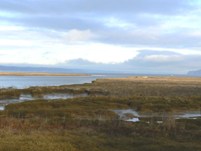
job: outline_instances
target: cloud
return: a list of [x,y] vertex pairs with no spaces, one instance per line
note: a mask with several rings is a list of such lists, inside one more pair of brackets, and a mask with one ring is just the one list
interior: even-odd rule
[[96,35],[89,30],[82,30],[84,31],[74,29],[69,31],[64,35],[64,36],[68,42],[79,42],[88,41],[93,39],[96,38]]
[[157,73],[172,73],[183,74],[188,72],[188,71],[194,69],[192,70],[200,69],[201,67],[201,55],[187,55],[176,53],[169,51],[155,51],[145,50],[143,51],[138,51],[141,52],[138,56],[125,62],[124,65],[130,68],[136,68],[140,71],[144,73],[148,72]]
[[[172,66],[176,73],[177,70],[183,72],[188,69],[191,64],[193,68],[197,67],[193,60],[199,61],[200,55],[195,56],[194,53],[201,54],[201,24],[200,17],[201,13],[200,9],[201,3],[195,0],[109,0],[97,0],[95,1],[89,0],[21,0],[0,0],[0,52],[9,51],[13,53],[1,60],[1,62],[10,62],[14,61],[19,62],[23,60],[23,62],[34,63],[54,64],[68,60],[79,58],[85,59],[97,63],[113,63],[126,62],[121,65],[126,66],[128,70],[137,70],[141,71],[146,69],[151,71],[153,67],[159,69],[164,67],[170,70]],[[140,51],[137,57],[137,50],[145,48],[151,50],[159,49],[162,52],[146,51]],[[15,54],[23,54],[16,57]],[[127,60],[132,58],[132,60],[125,62]],[[176,67],[181,67],[181,69],[176,69]],[[167,49],[172,52],[166,52]],[[15,55],[15,59],[11,58]],[[185,61],[189,61],[188,65]],[[175,66],[176,62],[179,65]],[[186,54],[184,55],[184,49]]]
[[[0,15],[0,19],[4,22],[26,27],[27,28],[32,28],[41,32],[45,30],[53,30],[61,33],[67,32],[72,39],[72,31],[75,36],[75,31],[80,31],[84,32],[88,31],[88,35],[92,36],[92,41],[94,37],[93,36],[96,35],[96,41],[103,43],[123,45],[158,47],[187,48],[200,47],[201,45],[199,41],[201,35],[195,34],[199,29],[195,30],[190,22],[196,23],[200,25],[197,21],[201,13],[197,7],[196,2],[189,0],[176,0],[172,1],[164,0],[119,0],[118,2],[114,0],[109,1],[105,0],[94,1],[88,0],[42,0],[23,0],[19,1],[9,0],[1,0],[0,5],[0,14],[3,13],[3,15]],[[183,29],[181,27],[185,25]],[[53,37],[55,35],[49,35]]]
[[90,68],[92,66],[103,65],[100,63],[101,64],[97,63],[94,62],[90,61],[89,61],[85,59],[77,58],[79,59],[68,60],[62,63],[56,65],[59,66],[65,66],[63,67],[67,66],[66,67],[70,66],[74,68],[77,67],[75,68],[79,67],[78,68],[81,66],[82,68],[84,65],[85,68],[88,67]]
[[57,65],[57,66],[71,68],[76,68],[92,70],[104,70],[108,72],[114,72],[112,71],[120,72],[129,73],[133,73],[154,74],[186,74],[188,71],[201,69],[201,55],[185,55],[168,51],[164,51],[144,50],[140,50],[138,55],[135,57],[124,62],[120,63],[113,64],[107,63],[105,64],[92,62],[87,60],[79,59],[70,60]]
[[90,0],[56,0],[58,1],[52,0],[23,0],[19,1],[9,0],[1,0],[1,3],[0,8],[4,10],[20,12],[33,13],[38,13],[43,14],[48,13],[55,14],[67,12],[91,12],[89,11],[98,12],[123,12],[143,12],[154,13],[163,13],[168,14],[173,13],[177,13],[183,10],[189,9],[190,6],[188,5],[190,1],[188,0],[176,0],[172,1],[162,0],[148,0],[150,1],[144,0],[131,0],[133,1],[127,0],[119,0],[118,2],[114,0],[109,1],[105,0],[92,1]]
[[163,63],[178,62],[184,59],[184,56],[178,53],[169,51],[162,50],[158,51],[150,50],[140,50],[138,55],[133,59],[130,60],[135,60],[147,62],[156,63]]
[[4,19],[10,21],[31,26],[58,29],[65,29],[63,28],[65,25],[72,26],[82,28],[84,28],[80,26],[88,26],[88,28],[93,28],[94,25],[98,26],[98,23],[101,23],[101,20],[107,20],[113,18],[113,20],[123,20],[126,22],[131,22],[133,25],[133,22],[140,25],[148,24],[159,19],[159,17],[155,17],[162,15],[168,16],[177,15],[181,14],[186,11],[190,11],[193,7],[188,3],[192,1],[186,0],[176,0],[172,1],[162,0],[131,0],[119,0],[118,2],[114,0],[109,1],[105,0],[92,1],[90,0],[42,0],[23,0],[19,1],[9,0],[1,0],[0,4],[0,8],[1,12],[7,12],[19,15],[14,15],[14,18],[9,17],[6,15],[4,15]]
[[176,62],[174,61],[179,61],[183,59],[181,56],[177,55],[173,56],[161,55],[152,55],[148,56],[144,58],[146,62],[147,61],[158,62],[158,63],[163,62],[167,62],[172,61]]
[[[9,0],[1,0],[0,4],[0,8],[1,12],[5,12],[14,14],[18,13],[12,17],[8,17],[8,15],[3,15],[2,19],[19,24],[27,26],[36,27],[50,28],[58,30],[59,29],[65,30],[74,28],[81,29],[88,28],[92,29],[96,28],[103,28],[108,25],[108,21],[121,25],[130,24],[136,24],[141,26],[145,25],[149,25],[153,22],[157,22],[166,16],[178,15],[184,12],[189,11],[193,8],[192,5],[189,5],[190,0],[176,0],[172,1],[162,0],[131,0],[119,0],[118,2],[114,0],[109,1],[105,0],[92,1],[90,0],[42,0],[23,0],[19,1]],[[121,23],[118,22],[121,21]]]

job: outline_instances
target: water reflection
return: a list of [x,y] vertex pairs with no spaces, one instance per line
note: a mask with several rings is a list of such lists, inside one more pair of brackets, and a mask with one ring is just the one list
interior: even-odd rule
[[[113,112],[114,112],[118,115],[120,120],[131,122],[138,122],[145,119],[149,120],[151,119],[156,121],[156,123],[161,124],[165,121],[168,121],[170,119],[175,119],[173,120],[182,119],[196,119],[201,117],[201,111],[196,111],[176,112],[166,113],[168,112],[160,113],[152,113],[138,112],[134,110],[130,109],[125,109],[121,110],[113,110]],[[148,122],[149,124],[149,121]]]
[[0,111],[3,111],[4,110],[6,105],[14,103],[18,103],[22,102],[35,100],[40,99],[47,100],[51,100],[66,99],[74,98],[79,97],[85,97],[89,94],[85,93],[79,94],[67,94],[59,93],[55,93],[53,94],[45,94],[42,96],[38,97],[34,97],[30,94],[21,94],[19,98],[17,99],[8,99],[0,100]]
[[34,99],[31,94],[21,94],[19,98],[19,100],[23,101],[34,100]]
[[132,122],[139,122],[140,121],[139,118],[132,118],[125,121]]
[[0,111],[2,111],[6,108],[4,106],[0,106]]
[[64,94],[60,93],[62,94],[54,93],[56,94],[47,94],[43,95],[43,99],[47,100],[62,99],[67,99],[79,97],[85,97],[88,95],[86,93],[80,94]]
[[139,118],[140,117],[138,113],[138,112],[135,111],[131,109],[127,109],[125,110],[113,110],[119,117],[121,120],[132,122],[136,122],[140,121]]

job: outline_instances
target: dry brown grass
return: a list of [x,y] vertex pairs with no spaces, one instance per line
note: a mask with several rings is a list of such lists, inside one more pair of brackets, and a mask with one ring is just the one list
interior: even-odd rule
[[199,110],[201,106],[201,82],[200,78],[152,77],[128,77],[130,78],[112,79],[101,79],[96,81],[91,84],[51,87],[34,87],[23,90],[16,90],[12,89],[0,91],[0,96],[17,96],[21,93],[41,94],[58,92],[65,93],[81,93],[85,92],[89,94],[88,97],[60,100],[48,101],[40,100],[8,105],[5,111],[0,112],[0,151],[33,151],[41,151],[45,150],[50,151],[162,151],[187,151],[191,150],[196,151],[201,151],[201,119],[186,119],[176,120],[172,118],[168,118],[163,124],[159,124],[154,120],[158,119],[151,118],[149,123],[144,119],[137,123],[131,123],[119,120],[116,114],[110,110],[115,109],[124,109],[128,108],[135,109],[139,111],[168,112],[179,110]]
[[201,78],[199,77],[182,77],[166,76],[130,76],[132,77],[122,78],[115,78],[101,79],[97,80],[100,81],[108,80],[113,81],[130,81],[135,82],[152,83],[164,83],[169,84],[167,83],[183,84],[201,84]]

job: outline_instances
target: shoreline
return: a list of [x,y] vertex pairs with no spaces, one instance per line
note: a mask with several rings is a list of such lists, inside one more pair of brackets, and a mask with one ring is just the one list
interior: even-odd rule
[[92,76],[89,74],[85,74],[71,73],[73,74],[69,73],[55,73],[39,72],[0,72],[0,76]]

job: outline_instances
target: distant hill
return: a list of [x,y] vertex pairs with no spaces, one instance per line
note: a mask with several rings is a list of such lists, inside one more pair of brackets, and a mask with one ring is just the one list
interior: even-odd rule
[[[58,73],[81,74],[87,74],[104,73],[108,74],[111,73],[121,73],[117,70],[118,71],[112,71],[108,69],[104,69],[103,67],[96,65],[98,66],[93,66],[95,63],[94,64],[89,62],[82,61],[77,62],[77,60],[70,62],[68,66],[58,67],[52,66],[44,67],[28,66],[22,65],[24,66],[12,65],[14,66],[8,65],[0,65],[0,72],[31,72],[50,73]],[[105,64],[104,68],[106,66]]]
[[198,70],[194,71],[189,71],[187,74],[191,76],[201,76],[201,70]]
[[0,72],[41,72],[56,73],[85,73],[84,70],[78,69],[67,69],[63,68],[49,67],[32,67],[26,66],[22,67],[16,66],[8,66],[0,65]]

